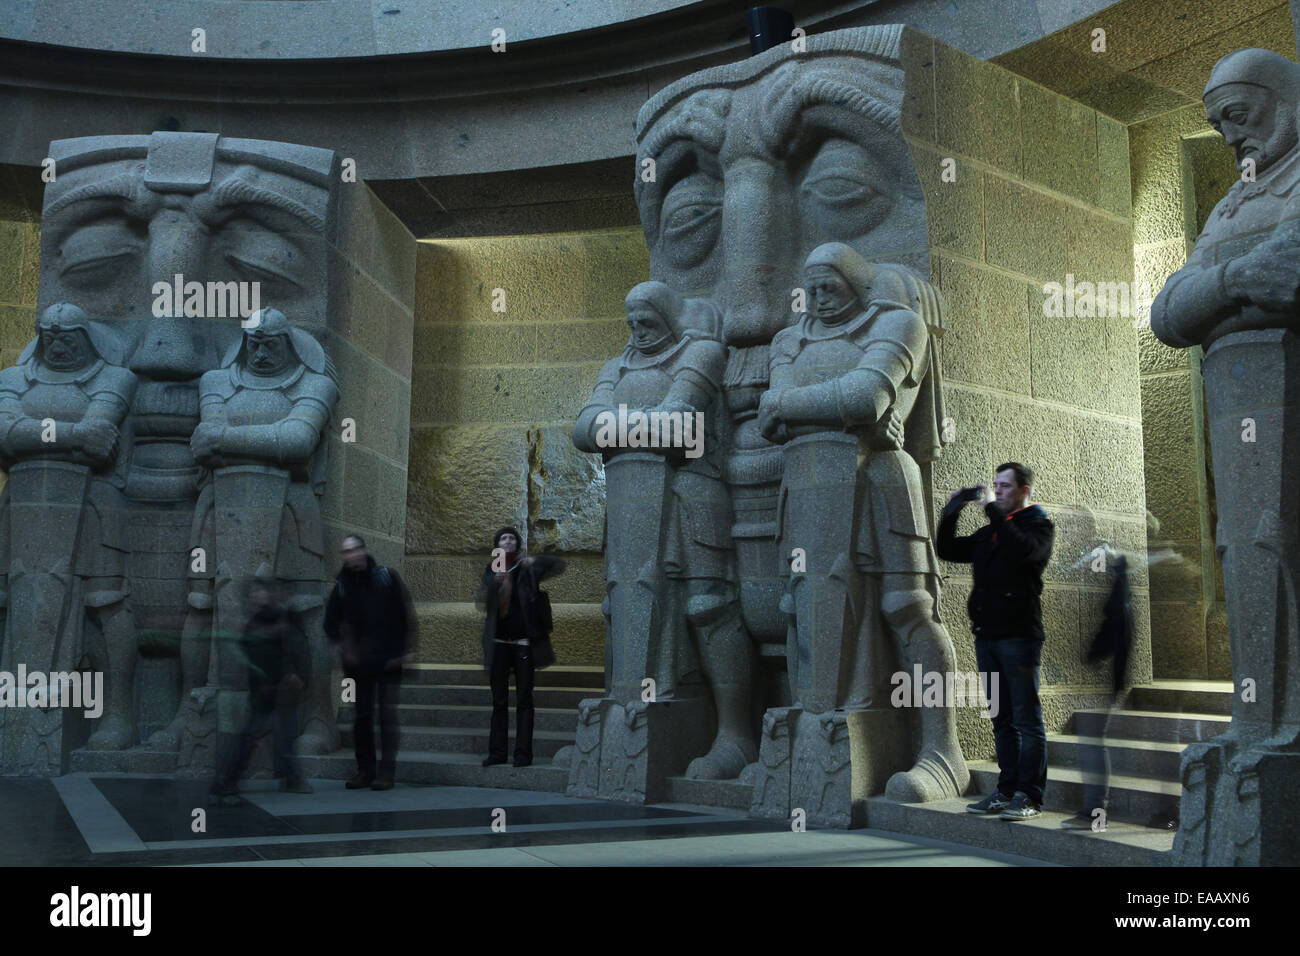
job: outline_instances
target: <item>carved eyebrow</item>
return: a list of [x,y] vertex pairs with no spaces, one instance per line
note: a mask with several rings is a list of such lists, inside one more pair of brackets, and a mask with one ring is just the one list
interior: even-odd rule
[[[717,96],[693,95],[677,108],[668,120],[655,126],[641,146],[640,155],[655,157],[674,140],[682,139],[695,142],[716,153],[720,151],[726,134],[726,121],[730,108],[730,94],[728,90],[724,99]],[[713,94],[724,92],[716,90],[704,91]]]
[[137,215],[146,215],[160,200],[155,201],[153,194],[144,187],[137,174],[123,172],[104,180],[90,183],[75,188],[49,205],[43,212],[43,216],[54,216],[74,204],[93,200],[114,199],[124,200],[128,212]]
[[250,182],[236,174],[220,182],[208,195],[206,204],[196,201],[196,214],[205,221],[210,221],[220,212],[230,207],[252,203],[270,206],[287,213],[300,220],[314,231],[323,232],[326,225],[322,217],[295,200],[275,191]]
[[900,120],[901,109],[869,93],[861,87],[823,75],[803,74],[783,94],[768,101],[763,113],[763,131],[773,146],[784,141],[804,110],[819,105],[833,106],[865,118],[894,133],[901,132]]

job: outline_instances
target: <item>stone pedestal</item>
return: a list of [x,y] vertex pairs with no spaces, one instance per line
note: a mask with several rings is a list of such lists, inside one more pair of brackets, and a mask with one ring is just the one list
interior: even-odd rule
[[713,706],[707,698],[699,697],[679,700],[635,701],[624,704],[612,698],[582,701],[577,736],[566,795],[576,797],[597,797],[635,804],[653,803],[667,798],[667,777],[681,775],[692,759],[705,753],[713,739],[715,720]]

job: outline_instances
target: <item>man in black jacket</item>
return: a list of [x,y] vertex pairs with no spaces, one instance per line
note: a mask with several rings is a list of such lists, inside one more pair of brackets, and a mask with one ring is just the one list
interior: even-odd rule
[[[411,597],[396,571],[379,565],[367,553],[364,541],[357,534],[344,537],[340,551],[345,565],[338,575],[326,609],[324,629],[332,642],[340,643],[345,676],[354,680],[356,689],[354,733],[358,773],[346,783],[348,789],[386,790],[393,788],[399,739],[397,705],[403,665],[413,660],[417,633],[417,622]],[[382,757],[377,766],[372,715],[377,700],[379,707]]]
[[[1038,815],[1043,801],[1047,771],[1046,737],[1039,698],[1039,668],[1044,634],[1041,611],[1042,573],[1051,555],[1055,528],[1042,507],[1029,503],[1033,471],[1019,462],[1006,462],[996,468],[993,500],[988,500],[987,485],[952,492],[938,525],[936,549],[940,559],[973,564],[973,588],[968,601],[978,668],[991,685],[996,679],[997,711],[993,718],[995,743],[1000,772],[996,792],[967,808],[972,813],[999,813],[1003,819],[1018,820]],[[962,507],[974,501],[982,502],[989,523],[970,536],[957,537],[955,531]]]

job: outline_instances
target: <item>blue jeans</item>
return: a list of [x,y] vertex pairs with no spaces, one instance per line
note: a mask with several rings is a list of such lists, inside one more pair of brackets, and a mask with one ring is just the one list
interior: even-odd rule
[[1007,795],[1023,791],[1037,806],[1043,803],[1047,774],[1046,736],[1039,697],[1041,642],[1033,639],[1008,638],[997,640],[975,640],[977,666],[982,673],[989,675],[997,674],[998,688],[997,712],[993,719],[995,745],[999,768],[998,791]]

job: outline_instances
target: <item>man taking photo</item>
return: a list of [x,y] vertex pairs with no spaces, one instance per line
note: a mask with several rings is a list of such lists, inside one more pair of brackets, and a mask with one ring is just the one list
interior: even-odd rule
[[[1039,698],[1039,670],[1044,634],[1041,609],[1042,573],[1051,555],[1055,529],[1041,506],[1029,504],[1033,474],[1031,468],[1016,461],[997,466],[991,499],[986,484],[951,492],[938,526],[936,551],[946,561],[973,564],[973,588],[967,604],[974,635],[978,669],[990,683],[996,673],[997,708],[993,722],[999,777],[995,792],[966,808],[973,813],[999,813],[1003,820],[1024,820],[1040,813],[1047,777],[1046,737]],[[989,523],[970,536],[955,536],[961,509],[972,502],[982,504]]]

